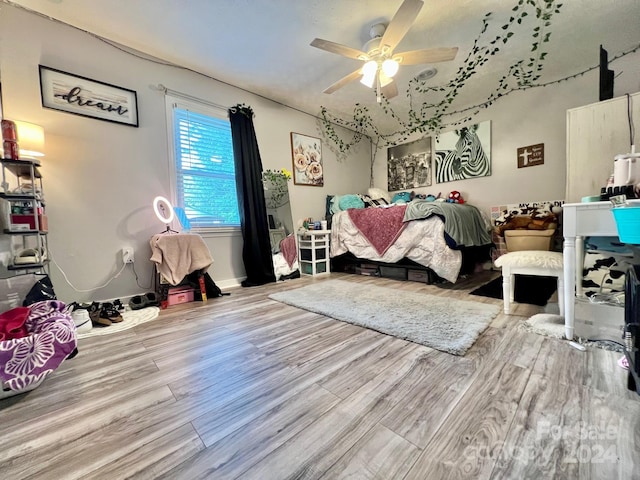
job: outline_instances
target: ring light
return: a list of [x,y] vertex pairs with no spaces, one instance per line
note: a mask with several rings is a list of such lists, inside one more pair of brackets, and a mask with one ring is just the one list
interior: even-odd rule
[[[172,206],[170,202],[165,198],[161,196],[158,196],[154,199],[153,204],[154,212],[159,220],[166,224],[170,224],[174,219],[174,211]],[[167,212],[169,212],[168,216],[165,216]]]

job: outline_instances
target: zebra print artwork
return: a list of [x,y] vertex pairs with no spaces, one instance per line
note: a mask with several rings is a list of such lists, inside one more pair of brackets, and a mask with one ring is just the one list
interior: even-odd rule
[[490,120],[481,123],[468,126],[452,132],[447,132],[436,138],[435,167],[436,183],[441,183],[491,175],[490,146]]

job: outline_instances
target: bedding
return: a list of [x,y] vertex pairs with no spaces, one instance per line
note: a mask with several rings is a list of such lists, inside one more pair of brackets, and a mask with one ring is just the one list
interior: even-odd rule
[[289,276],[298,270],[299,266],[297,256],[297,248],[295,238],[292,234],[290,234],[282,240],[279,245],[279,252],[274,254],[273,255],[274,272],[276,277],[276,281],[280,280],[281,278]]
[[0,382],[3,388],[13,391],[24,391],[32,389],[40,383],[60,365],[73,352],[77,345],[76,331],[74,321],[66,310],[66,305],[56,300],[48,300],[35,303],[28,307],[25,322],[27,336],[11,338],[0,342]]
[[408,204],[403,221],[422,219],[436,215],[444,220],[444,229],[446,234],[454,243],[451,247],[467,247],[488,245],[492,242],[489,227],[476,207],[468,204],[460,204],[440,202],[432,202],[424,200],[415,200]]
[[[388,263],[395,263],[407,258],[419,264],[432,269],[437,275],[452,282],[456,281],[462,262],[462,253],[458,250],[454,250],[448,247],[444,238],[444,223],[438,217],[433,217],[420,221],[407,222],[395,241],[381,255],[363,233],[356,226],[346,210],[333,215],[333,226],[331,232],[330,254],[332,258],[348,252],[359,258]],[[402,206],[394,206],[384,210],[391,210]]]
[[479,210],[471,205],[453,204],[415,200],[405,204],[341,211],[333,215],[331,233],[331,257],[334,258],[349,252],[357,258],[386,263],[399,263],[405,258],[430,269],[443,279],[453,282],[457,280],[463,265],[463,253],[466,249],[475,250],[479,247],[486,248],[487,253],[492,242],[488,227]]

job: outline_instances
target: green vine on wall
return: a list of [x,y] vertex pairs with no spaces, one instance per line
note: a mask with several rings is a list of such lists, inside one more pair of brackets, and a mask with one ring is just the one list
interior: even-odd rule
[[[518,0],[511,10],[510,17],[490,40],[485,41],[493,13],[487,13],[482,20],[482,26],[467,56],[452,79],[445,85],[432,87],[415,78],[410,81],[406,94],[409,100],[409,109],[404,119],[396,113],[383,94],[378,107],[398,124],[392,132],[381,132],[374,122],[368,108],[359,104],[354,105],[352,118],[345,119],[331,114],[325,107],[321,108],[321,122],[325,137],[333,143],[341,153],[346,153],[364,138],[369,138],[376,149],[403,143],[417,133],[439,133],[443,128],[461,125],[471,120],[482,108],[486,108],[510,91],[535,87],[540,77],[547,54],[544,48],[550,39],[553,16],[560,13],[562,5],[554,0]],[[493,56],[500,52],[527,22],[526,17],[535,18],[530,32],[532,37],[531,54],[527,60],[519,60],[510,66],[486,101],[462,118],[447,124],[444,118],[453,114],[451,110],[455,100],[468,83]],[[335,126],[345,127],[352,132],[350,138],[344,140],[337,132]],[[460,112],[469,112],[469,108]],[[372,96],[377,94],[372,89]]]

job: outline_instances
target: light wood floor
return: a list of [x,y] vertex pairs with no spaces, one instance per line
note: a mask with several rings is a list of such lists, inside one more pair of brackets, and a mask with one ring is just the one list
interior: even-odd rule
[[[263,287],[232,289],[232,296],[167,309],[154,321],[122,333],[79,340],[80,355],[66,362],[35,391],[0,401],[0,479],[120,479],[124,478],[213,479],[367,478],[416,480],[452,478],[533,479],[566,478],[621,479],[640,478],[640,399],[626,389],[626,373],[615,364],[621,355],[596,348],[581,353],[562,341],[526,332],[517,325],[540,308],[519,304],[512,316],[499,315],[464,357],[454,356],[268,300],[267,294],[325,280],[306,277]],[[470,290],[487,279],[486,273],[449,288],[345,274],[331,274],[335,278],[445,296],[501,304],[500,300],[467,296]]]

